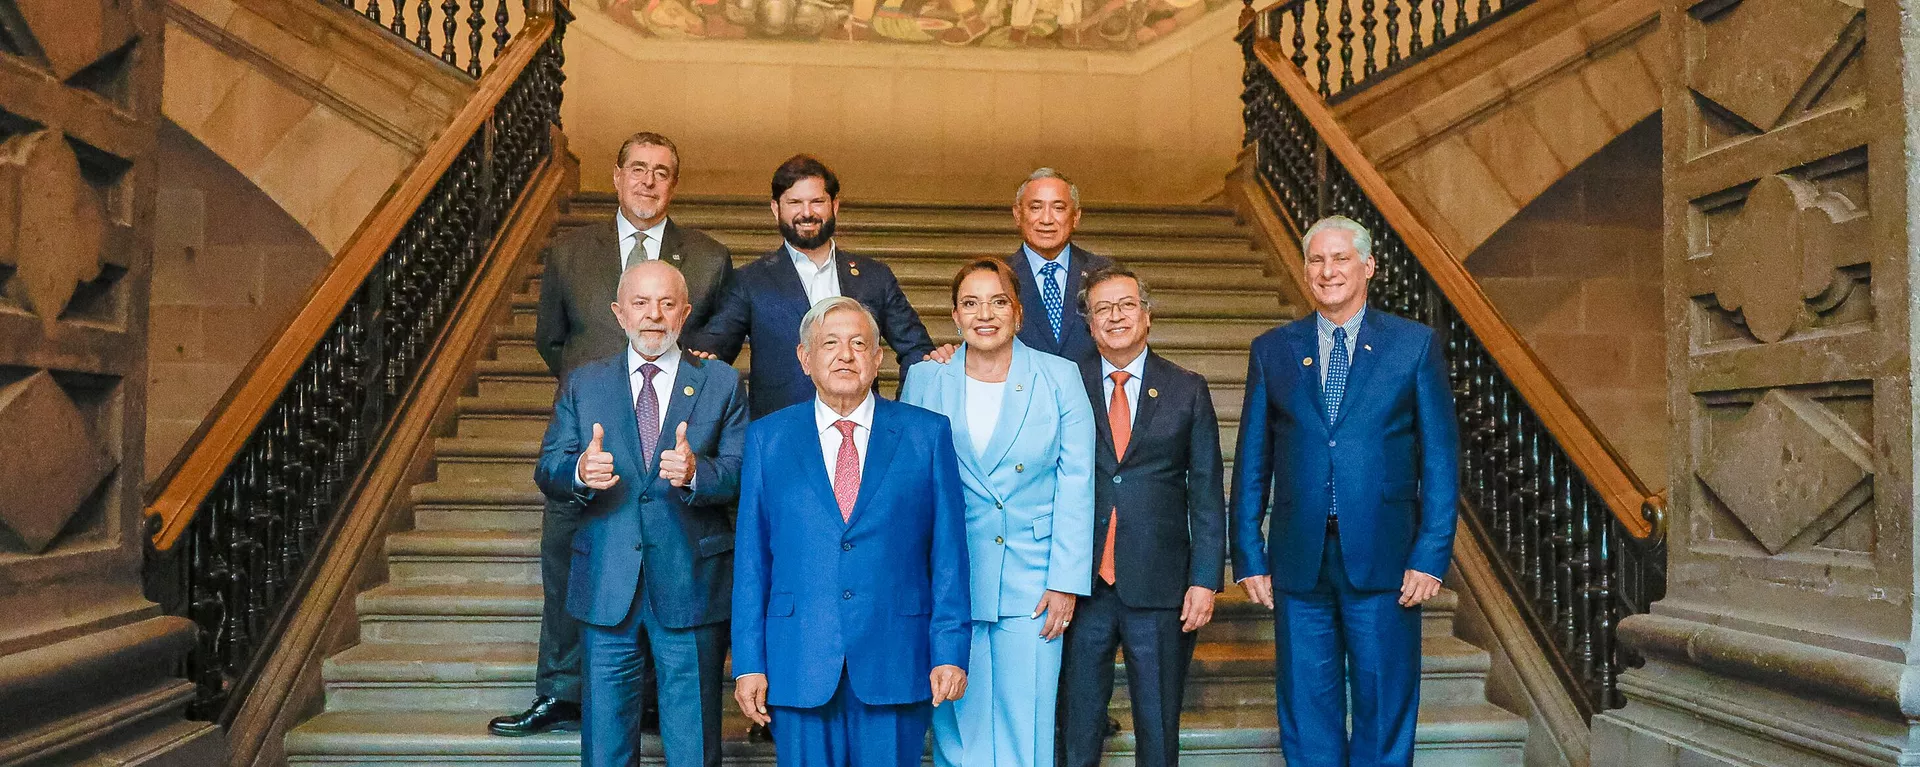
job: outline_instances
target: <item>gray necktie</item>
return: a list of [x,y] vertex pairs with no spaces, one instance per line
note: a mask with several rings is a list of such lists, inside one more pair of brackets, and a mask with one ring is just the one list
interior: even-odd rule
[[647,254],[644,246],[649,237],[645,231],[637,231],[634,236],[634,244],[628,252],[623,268],[630,268],[641,261],[647,260]]

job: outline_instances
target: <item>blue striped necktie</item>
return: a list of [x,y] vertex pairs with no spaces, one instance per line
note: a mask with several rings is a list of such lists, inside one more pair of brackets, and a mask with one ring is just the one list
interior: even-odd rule
[[[1336,326],[1332,335],[1332,346],[1329,351],[1323,387],[1323,407],[1329,430],[1338,416],[1347,382],[1349,367],[1346,328]],[[1331,469],[1328,479],[1329,510],[1328,515],[1330,519],[1337,519],[1338,514],[1337,497]]]

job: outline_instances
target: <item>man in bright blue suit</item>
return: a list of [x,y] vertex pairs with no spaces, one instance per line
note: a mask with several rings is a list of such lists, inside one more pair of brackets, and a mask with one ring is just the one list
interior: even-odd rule
[[732,630],[736,701],[750,721],[771,724],[780,767],[908,767],[920,764],[932,709],[960,698],[967,690],[969,582],[964,501],[948,420],[938,414],[880,398],[871,391],[881,357],[879,325],[855,298],[834,296],[817,303],[801,321],[798,359],[817,390],[815,397],[757,420],[748,429],[740,498]]
[[582,522],[572,537],[566,608],[583,624],[584,679],[582,764],[591,767],[625,767],[638,762],[641,679],[649,661],[657,668],[665,762],[673,767],[719,766],[719,695],[725,651],[722,625],[730,615],[733,535],[730,512],[736,497],[747,421],[745,397],[734,369],[680,353],[676,340],[691,310],[681,271],[662,261],[642,261],[622,274],[613,310],[629,341],[625,352],[580,366],[564,380],[543,445],[535,481],[549,498],[582,503]]
[[[1290,767],[1409,766],[1413,757],[1421,658],[1420,604],[1437,594],[1451,557],[1458,491],[1459,442],[1441,344],[1430,327],[1366,308],[1367,281],[1375,272],[1370,233],[1351,219],[1332,217],[1312,225],[1301,240],[1316,313],[1256,338],[1251,353],[1230,505],[1233,568],[1250,599],[1276,611],[1277,688],[1282,750]],[[1261,534],[1271,489],[1273,514],[1268,535]],[[1353,704],[1351,736],[1347,731],[1349,690]]]

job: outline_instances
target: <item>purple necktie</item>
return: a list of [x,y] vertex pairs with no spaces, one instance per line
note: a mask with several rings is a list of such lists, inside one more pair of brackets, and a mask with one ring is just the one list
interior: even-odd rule
[[639,368],[643,378],[643,382],[636,400],[635,411],[642,449],[638,465],[647,466],[656,458],[655,453],[658,443],[661,423],[658,397],[652,384],[654,378],[662,369],[651,363],[646,363]]

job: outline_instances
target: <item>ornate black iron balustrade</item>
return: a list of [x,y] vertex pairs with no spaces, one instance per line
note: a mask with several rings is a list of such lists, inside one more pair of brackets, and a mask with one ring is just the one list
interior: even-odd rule
[[[1285,0],[1255,13],[1255,35],[1279,43],[1287,56],[1326,100],[1335,103],[1428,57],[1456,41],[1529,4],[1531,0]],[[1357,34],[1361,43],[1357,51],[1352,43]],[[1254,0],[1245,0],[1250,11]]]
[[1321,217],[1340,213],[1366,226],[1373,235],[1377,272],[1370,285],[1369,306],[1433,326],[1443,339],[1462,443],[1462,496],[1468,522],[1489,545],[1507,586],[1545,647],[1551,648],[1564,683],[1587,714],[1624,703],[1616,689],[1616,675],[1630,659],[1614,637],[1619,618],[1643,611],[1664,592],[1666,555],[1656,507],[1641,509],[1655,533],[1640,539],[1623,525],[1596,487],[1569,456],[1438,283],[1318,133],[1312,121],[1253,52],[1254,35],[1242,33],[1247,60],[1243,95],[1247,142],[1255,148],[1256,172],[1271,190],[1296,234]]
[[[490,0],[494,4],[490,19],[486,6],[489,0],[467,0],[465,6],[457,0],[361,0],[321,0],[344,6],[409,43],[476,78],[482,74],[484,67],[501,53],[524,17],[516,18],[509,11],[509,0]],[[490,50],[482,42],[489,38],[494,42]],[[463,41],[459,30],[463,25],[467,30]],[[483,33],[490,23],[492,30],[490,34]]]
[[200,639],[187,661],[186,676],[199,687],[191,716],[228,722],[296,604],[333,521],[370,465],[369,458],[422,370],[422,364],[472,280],[497,229],[538,167],[552,155],[552,127],[559,124],[566,10],[555,9],[553,34],[533,56],[404,224],[197,509],[175,548],[150,562],[150,586],[164,607],[201,625]]

